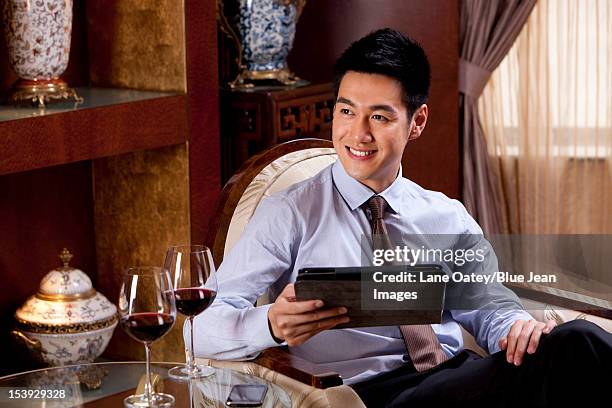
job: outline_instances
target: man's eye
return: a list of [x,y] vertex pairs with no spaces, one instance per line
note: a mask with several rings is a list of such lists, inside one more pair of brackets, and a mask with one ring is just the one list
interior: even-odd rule
[[377,121],[380,121],[385,122],[389,120],[385,117],[381,115],[377,114],[376,114],[372,116],[373,119]]
[[340,112],[343,114],[347,115],[351,114],[350,110],[346,108],[342,108],[341,107]]

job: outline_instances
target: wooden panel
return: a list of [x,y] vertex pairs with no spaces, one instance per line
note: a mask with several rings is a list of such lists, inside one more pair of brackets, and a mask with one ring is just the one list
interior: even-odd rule
[[432,83],[429,102],[430,114],[428,125],[421,138],[408,145],[403,162],[405,175],[427,188],[441,191],[454,198],[460,197],[460,172],[458,118],[458,89],[457,82],[459,43],[459,5],[457,0],[405,0],[401,1],[385,0],[309,0],[298,23],[294,46],[289,59],[289,67],[303,78],[313,81],[329,81],[332,76],[332,66],[336,59],[349,44],[375,29],[386,27],[394,28],[419,41],[427,53],[432,69]]
[[[168,246],[189,242],[189,201],[188,164],[186,144],[133,153],[96,160],[93,165],[94,181],[94,212],[96,231],[96,248],[99,289],[108,295],[112,302],[117,303],[122,274],[128,267],[150,265],[161,266]],[[152,348],[153,359],[157,361],[184,361],[184,351],[182,335],[182,324],[184,319],[180,317],[171,331]],[[115,359],[130,360],[144,358],[143,347],[118,327],[109,345],[107,355]]]
[[60,266],[60,262],[57,256],[63,247],[67,247],[74,255],[71,265],[84,271],[95,281],[96,270],[92,205],[91,165],[88,161],[0,177],[0,274],[2,281],[0,292],[0,347],[3,353],[0,371],[15,369],[24,370],[28,365],[27,360],[20,361],[23,355],[19,352],[20,348],[8,338],[14,312],[28,297],[36,292],[41,278],[50,270]]
[[215,1],[185,0],[185,10],[187,74],[189,110],[189,125],[190,133],[189,148],[191,203],[190,207],[191,217],[191,239],[193,243],[203,243],[208,229],[208,224],[214,210],[214,206],[221,189],[219,118],[219,102],[217,52],[217,41]]
[[0,174],[4,174],[100,157],[132,151],[159,147],[185,142],[187,133],[185,114],[186,108],[184,95],[167,97],[90,109],[86,109],[22,120],[0,122],[0,133],[3,138],[2,145],[3,149],[0,164]]
[[291,354],[287,347],[275,347],[266,350],[258,356],[255,362],[260,365],[287,376],[293,379],[313,387],[322,389],[342,385],[343,381],[339,374],[321,364],[315,364]]
[[184,11],[182,1],[168,0],[107,0],[87,2],[87,18],[90,61],[90,74],[92,83],[99,85],[165,91],[186,92],[185,74]]

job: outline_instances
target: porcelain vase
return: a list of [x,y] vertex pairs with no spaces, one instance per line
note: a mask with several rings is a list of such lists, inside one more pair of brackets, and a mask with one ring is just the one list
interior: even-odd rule
[[73,4],[72,0],[4,0],[4,6],[2,12],[5,36],[10,65],[20,78],[13,87],[9,96],[9,102],[32,102],[43,108],[48,101],[67,99],[80,99],[76,94],[60,77],[67,68],[70,50],[73,12],[72,11]]
[[[230,17],[224,15],[220,16],[222,30],[233,38],[239,51],[239,65],[240,71],[237,78],[229,86],[234,87],[252,87],[260,81],[276,81],[283,85],[295,85],[300,79],[289,70],[286,60],[293,45],[298,19],[307,0],[224,0],[228,2],[234,1],[234,15]],[[223,14],[224,7],[221,1],[219,8]]]

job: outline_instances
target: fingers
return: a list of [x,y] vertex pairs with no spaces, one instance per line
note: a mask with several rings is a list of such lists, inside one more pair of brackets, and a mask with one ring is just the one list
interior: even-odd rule
[[278,339],[287,341],[289,345],[300,344],[320,331],[328,329],[342,323],[348,322],[348,317],[342,315],[347,314],[347,309],[343,307],[321,310],[325,303],[321,300],[295,301],[295,294],[293,284],[289,284],[283,290],[272,306],[268,309],[268,318],[273,336]]
[[291,302],[291,301],[295,301],[296,296],[295,293],[294,284],[290,283],[292,284],[287,284],[283,290],[279,295],[277,298],[278,301],[280,299],[285,300]]
[[517,343],[518,338],[523,328],[525,322],[522,320],[517,320],[512,326],[507,336],[507,343],[506,356],[508,363],[512,364],[514,361],[514,355]]
[[501,339],[499,343],[501,350],[506,350],[506,357],[508,362],[517,366],[521,365],[524,357],[524,353],[534,354],[537,350],[542,335],[549,334],[556,325],[556,321],[550,320],[544,324],[535,320],[523,321],[518,319],[511,328],[507,336]]
[[557,325],[556,321],[552,320],[548,320],[545,324],[543,323],[539,323],[534,330],[529,341],[529,345],[527,349],[527,354],[534,354],[536,351],[540,341],[542,334],[549,334],[552,330]]
[[540,323],[535,320],[529,320],[524,324],[520,334],[517,340],[516,348],[515,348],[513,361],[514,365],[518,366],[522,363],[524,355],[526,351],[535,328],[538,327],[540,331],[544,326],[544,323]]
[[348,310],[343,307],[337,308],[323,310],[318,310],[313,312],[294,315],[283,315],[278,318],[276,322],[283,338],[289,342],[289,340],[306,333],[328,329],[342,323],[348,322],[348,317],[343,316]]
[[290,333],[286,336],[287,344],[290,346],[300,345],[315,335],[321,332],[332,328],[339,324],[348,322],[350,319],[346,316],[337,316],[334,317],[305,324],[293,327]]
[[538,347],[541,336],[543,332],[546,328],[546,325],[542,323],[539,323],[534,329],[529,340],[529,344],[527,348],[527,353],[530,354],[534,354]]
[[300,314],[312,312],[323,307],[324,306],[324,302],[320,300],[311,300],[307,301],[286,301],[278,302],[279,311],[280,309],[285,314]]
[[289,326],[295,326],[302,325],[306,323],[314,322],[323,320],[329,318],[339,316],[347,313],[347,310],[344,306],[339,308],[323,309],[324,310],[319,309],[309,312],[299,314],[291,315],[287,315],[283,317],[283,323],[285,323]]
[[504,337],[499,340],[500,351],[501,350],[506,350],[508,343],[507,337]]
[[295,295],[294,284],[287,284],[275,301],[275,305],[282,306],[283,313],[290,314],[296,314],[310,312],[323,307],[324,303],[320,300],[296,301]]
[[557,322],[554,320],[548,320],[543,331],[543,334],[548,334],[557,326]]

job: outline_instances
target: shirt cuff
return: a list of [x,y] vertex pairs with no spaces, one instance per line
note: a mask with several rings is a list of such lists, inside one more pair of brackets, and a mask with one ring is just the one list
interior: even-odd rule
[[250,344],[249,348],[261,351],[262,350],[273,347],[277,347],[286,343],[284,342],[280,344],[273,338],[268,325],[268,311],[272,304],[269,304],[260,306],[249,309],[244,319],[245,327],[253,331],[254,336],[249,339]]

